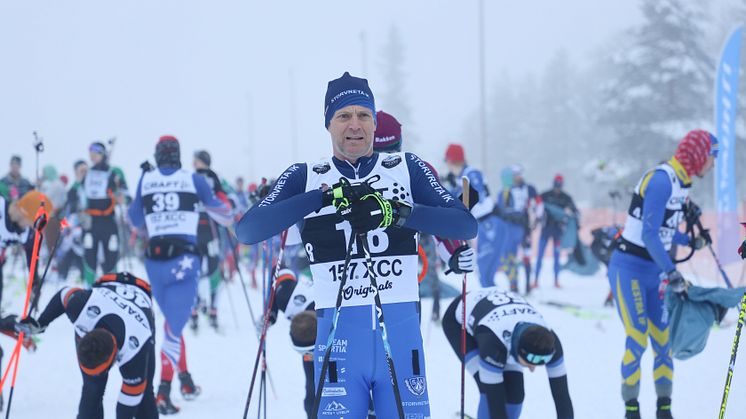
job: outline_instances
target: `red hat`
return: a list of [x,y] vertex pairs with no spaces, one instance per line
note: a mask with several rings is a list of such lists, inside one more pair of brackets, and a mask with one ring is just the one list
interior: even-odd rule
[[712,140],[713,136],[708,132],[703,130],[692,130],[681,140],[677,148],[674,156],[679,163],[683,166],[689,176],[700,175],[709,155],[712,144]]
[[560,174],[559,173],[555,175],[553,179],[553,186],[557,188],[561,188],[563,186],[564,182],[564,177]]
[[461,163],[465,162],[465,155],[463,147],[459,144],[449,144],[446,151],[445,156],[445,161],[450,162],[457,163]]
[[389,114],[379,110],[376,115],[377,124],[374,136],[374,142],[373,146],[375,152],[397,152],[401,151],[401,144],[402,140],[401,129],[401,125],[396,118]]

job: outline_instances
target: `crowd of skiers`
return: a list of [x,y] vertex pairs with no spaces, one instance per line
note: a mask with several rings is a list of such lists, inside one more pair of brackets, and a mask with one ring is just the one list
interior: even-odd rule
[[[187,401],[198,397],[201,390],[188,370],[184,329],[200,330],[202,317],[216,330],[220,328],[218,303],[224,284],[242,271],[250,273],[250,286],[258,287],[257,270],[261,265],[278,274],[268,279],[269,297],[259,330],[261,338],[281,313],[291,321],[290,337],[301,358],[306,381],[304,407],[308,417],[430,418],[430,411],[420,309],[420,296],[434,296],[433,320],[442,320],[443,332],[480,392],[477,418],[520,418],[524,398],[523,371],[545,366],[558,419],[574,418],[563,345],[549,323],[529,298],[539,281],[546,246],[552,245],[554,287],[560,288],[562,238],[579,230],[580,211],[565,190],[565,178],[557,173],[543,194],[525,180],[523,168],[517,164],[499,170],[500,185],[489,187],[484,172],[467,163],[465,147],[451,143],[445,151],[443,172],[404,148],[401,125],[394,116],[377,109],[368,81],[346,74],[329,82],[323,112],[333,151],[328,159],[292,163],[276,178],[248,184],[240,177],[231,185],[214,171],[210,152],[201,149],[192,156],[192,170],[185,168],[179,139],[165,134],[154,143],[154,164],[144,163],[137,183],[128,183],[122,170],[112,164],[112,141],[91,143],[88,159],[74,162],[72,180],[46,165],[34,183],[21,176],[21,157],[11,157],[9,174],[0,180],[0,266],[21,259],[26,267],[51,259],[49,280],[65,284],[37,313],[46,273],[32,276],[31,311],[3,318],[0,328],[12,335],[41,333],[63,313],[74,323],[77,356],[84,382],[77,418],[103,418],[102,398],[111,366],[117,362],[123,380],[116,410],[117,418],[150,418],[180,412],[170,397],[174,374],[180,379],[178,389]],[[675,244],[699,250],[713,243],[688,195],[694,179],[705,175],[716,163],[718,140],[707,131],[695,130],[684,135],[672,158],[644,173],[633,191],[625,225],[612,231],[597,230],[594,251],[607,264],[611,295],[627,335],[621,369],[626,418],[639,418],[640,360],[650,340],[653,348],[657,419],[671,418],[673,365],[666,292],[681,300],[698,293],[676,268]],[[440,282],[440,275],[464,275],[478,271],[479,287],[459,292]],[[143,263],[148,278],[137,278],[130,273],[134,263]],[[153,298],[165,319],[161,330],[155,325]],[[164,335],[158,357],[155,338],[157,328]],[[452,297],[441,316],[439,298]],[[159,385],[154,384],[157,359],[161,365]],[[200,295],[200,279],[205,278],[207,293]],[[683,221],[689,226],[686,234],[678,230]],[[41,230],[46,246],[38,247]]]

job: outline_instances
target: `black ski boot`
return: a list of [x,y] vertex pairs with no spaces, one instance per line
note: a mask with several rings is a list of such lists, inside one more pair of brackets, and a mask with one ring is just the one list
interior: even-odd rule
[[187,371],[179,373],[179,378],[181,385],[181,393],[183,398],[188,401],[194,400],[201,392],[201,387],[195,385],[191,376]]
[[639,405],[637,399],[633,399],[625,402],[625,408],[626,412],[625,415],[625,419],[641,419]]
[[199,325],[198,313],[196,309],[193,309],[190,318],[190,326],[191,330],[196,331],[194,332],[198,331]]
[[170,397],[171,383],[170,381],[164,381],[159,384],[156,400],[157,409],[161,415],[167,415],[174,414],[178,413],[180,409],[172,404]]
[[208,320],[210,327],[211,327],[216,331],[218,331],[219,327],[217,317],[217,310],[213,308],[210,311]]
[[671,411],[671,397],[659,397],[657,400],[657,404],[656,419],[673,419]]

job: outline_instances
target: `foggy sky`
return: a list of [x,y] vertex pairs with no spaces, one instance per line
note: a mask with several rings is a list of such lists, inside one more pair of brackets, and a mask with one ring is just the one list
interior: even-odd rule
[[[33,177],[32,131],[37,130],[47,141],[41,164],[51,163],[69,176],[75,159],[87,157],[87,146],[93,141],[118,136],[112,163],[123,167],[131,184],[137,182],[140,161],[151,159],[155,142],[161,134],[173,134],[181,140],[183,165],[190,167],[193,150],[204,147],[212,153],[215,171],[232,182],[235,176],[275,176],[292,162],[314,160],[332,153],[323,122],[323,100],[327,82],[347,71],[368,78],[380,109],[385,109],[382,51],[391,25],[398,25],[406,50],[407,95],[418,135],[424,141],[417,151],[440,168],[445,143],[458,140],[478,106],[477,1],[379,1],[367,4],[336,1],[259,2],[237,1],[46,1],[1,3],[0,8],[0,48],[3,60],[0,70],[0,173],[5,173],[10,154],[24,156],[24,175]],[[590,0],[503,2],[486,0],[487,85],[504,70],[517,77],[529,72],[539,73],[557,48],[565,48],[581,65],[590,51],[611,35],[639,20],[636,2],[601,2]],[[365,60],[361,51],[361,32],[367,41]],[[291,140],[294,125],[298,146],[294,153]]]

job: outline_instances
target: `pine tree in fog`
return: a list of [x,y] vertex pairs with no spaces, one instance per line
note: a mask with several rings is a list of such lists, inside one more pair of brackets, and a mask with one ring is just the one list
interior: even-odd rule
[[705,51],[703,26],[705,17],[699,6],[677,0],[643,0],[640,7],[645,21],[640,25],[629,30],[618,42],[610,43],[608,47],[615,74],[603,85],[603,98],[600,122],[611,127],[616,134],[615,151],[620,158],[627,160],[637,168],[632,176],[638,177],[641,171],[671,155],[674,148],[674,140],[678,140],[689,130],[710,121],[712,116],[712,77],[714,69],[714,59]]

